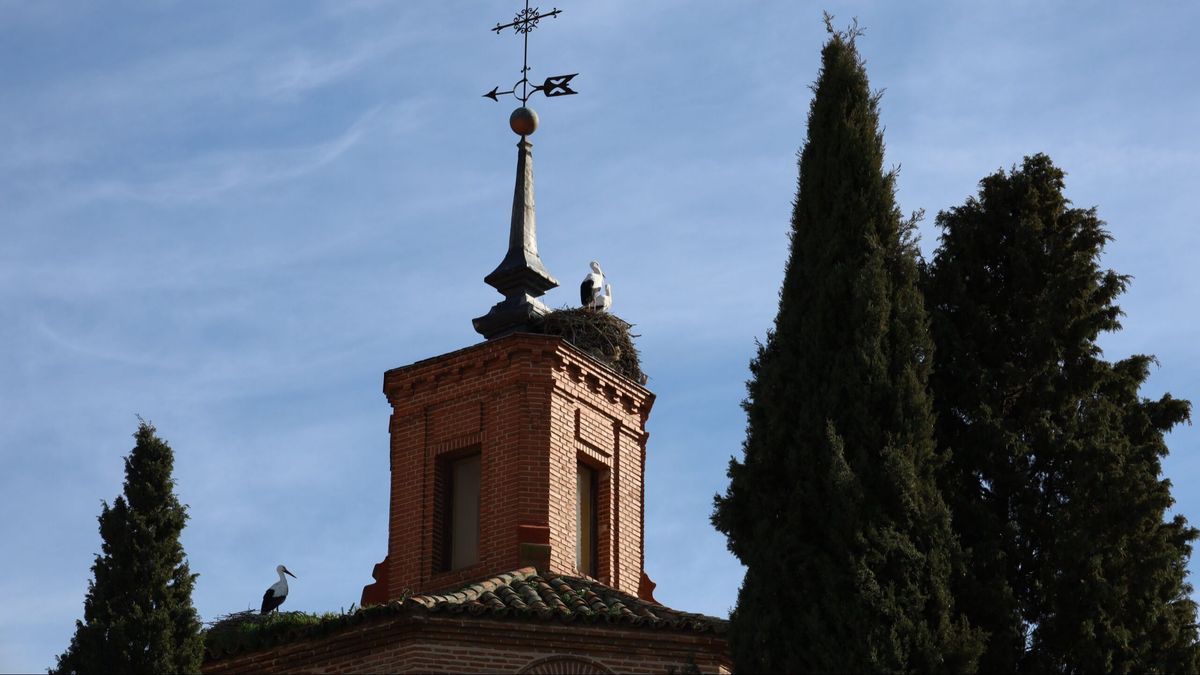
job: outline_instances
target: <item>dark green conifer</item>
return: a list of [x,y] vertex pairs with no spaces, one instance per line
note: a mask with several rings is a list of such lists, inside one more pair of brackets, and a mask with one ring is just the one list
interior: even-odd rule
[[125,461],[124,495],[118,496],[111,507],[104,502],[99,519],[103,553],[96,556],[92,569],[94,576],[84,602],[84,621],[76,621],[76,631],[66,652],[59,657],[54,673],[198,673],[204,651],[199,619],[190,599],[196,575],[190,572],[179,537],[186,521],[186,509],[174,495],[172,448],[156,436],[154,426],[142,421],[135,435],[136,445]]
[[944,491],[970,564],[954,590],[972,624],[990,633],[980,667],[984,672],[1196,672],[1195,608],[1185,581],[1186,563],[1196,532],[1180,517],[1164,522],[1171,500],[1169,483],[1161,477],[1160,459],[1168,452],[1162,435],[1188,417],[1189,403],[1166,396],[1157,401],[1140,400],[1137,391],[1146,378],[1151,358],[1139,355],[1112,365],[1102,359],[1096,340],[1100,332],[1119,330],[1117,299],[1128,279],[1098,265],[1108,235],[1093,209],[1072,208],[1063,195],[1064,175],[1045,155],[1035,155],[1006,175],[1003,170],[982,180],[978,197],[939,215],[940,244],[925,284],[938,358],[931,378],[937,415],[937,440],[950,458],[942,475]]
[[913,224],[902,219],[894,200],[894,173],[883,171],[884,147],[878,125],[878,95],[873,95],[855,46],[856,28],[841,34],[830,28],[808,120],[808,139],[800,155],[798,189],[792,220],[791,247],[774,327],[752,364],[745,409],[749,418],[743,460],[730,460],[728,492],[717,498],[713,520],[747,570],[731,620],[731,646],[736,671],[745,672],[970,672],[979,649],[978,638],[957,616],[948,585],[958,557],[946,507],[936,488],[937,458],[932,440],[933,419],[926,387],[932,349],[918,279]]

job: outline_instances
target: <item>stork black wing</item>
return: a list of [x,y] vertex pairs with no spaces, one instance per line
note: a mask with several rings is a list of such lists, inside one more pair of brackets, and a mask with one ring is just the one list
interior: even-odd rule
[[264,594],[260,613],[265,614],[279,607],[283,602],[287,595],[276,597],[272,589],[268,589]]
[[594,282],[590,276],[581,283],[580,291],[581,295],[581,302],[584,307],[590,306],[593,301],[595,289]]

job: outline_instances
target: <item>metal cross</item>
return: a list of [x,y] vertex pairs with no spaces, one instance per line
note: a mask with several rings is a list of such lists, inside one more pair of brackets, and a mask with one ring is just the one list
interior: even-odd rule
[[543,14],[537,7],[530,8],[529,0],[525,0],[525,8],[517,13],[512,21],[503,25],[499,23],[491,30],[499,35],[504,29],[511,28],[523,36],[524,46],[523,66],[521,70],[522,78],[514,84],[512,89],[500,92],[498,85],[482,96],[499,101],[499,96],[511,94],[525,105],[532,94],[540,91],[547,97],[552,97],[577,94],[568,84],[578,73],[548,77],[541,85],[531,85],[528,76],[530,69],[528,65],[528,40],[529,34],[542,18],[554,18],[563,11],[556,8]]

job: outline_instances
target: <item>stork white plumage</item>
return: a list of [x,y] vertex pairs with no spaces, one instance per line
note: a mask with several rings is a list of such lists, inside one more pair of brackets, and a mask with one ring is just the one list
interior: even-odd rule
[[287,585],[285,574],[297,579],[284,565],[277,565],[276,570],[280,580],[270,586],[264,594],[260,614],[266,614],[277,609],[284,601],[288,594],[288,583]]
[[592,261],[590,265],[591,271],[580,285],[582,307],[606,311],[612,306],[612,290],[597,261]]

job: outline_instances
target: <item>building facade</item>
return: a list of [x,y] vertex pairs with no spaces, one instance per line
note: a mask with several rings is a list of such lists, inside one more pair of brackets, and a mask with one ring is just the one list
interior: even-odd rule
[[391,489],[388,550],[362,594],[362,611],[309,628],[277,634],[257,643],[209,653],[204,672],[511,672],[515,673],[730,672],[724,620],[665,608],[652,598],[654,585],[644,573],[643,518],[646,421],[655,397],[648,390],[558,336],[515,333],[385,373],[384,391],[392,407],[390,426]]
[[[608,338],[615,329],[626,341],[625,356],[635,352],[625,323],[605,313],[613,296],[596,262],[582,293],[581,327],[572,340],[541,330],[550,311],[537,298],[558,284],[540,260],[537,248],[530,135],[537,129],[537,115],[524,106],[514,112],[509,125],[520,136],[508,250],[499,265],[483,279],[504,297],[473,324],[485,342],[385,372],[383,391],[391,407],[389,532],[385,557],[373,570],[374,581],[363,589],[360,611],[303,628],[257,631],[254,639],[210,647],[204,672],[518,672],[522,673],[729,672],[724,620],[669,609],[653,600],[654,586],[644,572],[644,473],[648,435],[645,427],[655,396],[637,380],[613,368],[621,362]],[[588,330],[600,331],[611,349],[587,352],[580,348]]]

